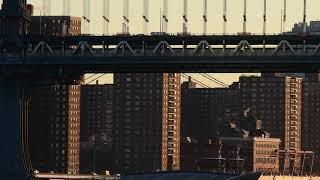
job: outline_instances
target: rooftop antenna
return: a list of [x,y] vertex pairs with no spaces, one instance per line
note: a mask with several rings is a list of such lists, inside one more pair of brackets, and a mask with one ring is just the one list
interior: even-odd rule
[[144,34],[148,34],[148,30],[149,16],[149,0],[144,0],[144,10],[143,14],[144,26]]
[[129,33],[129,2],[128,0],[124,0],[124,4],[123,15],[123,23],[122,32],[125,34]]
[[247,24],[246,25],[247,21],[247,0],[244,0],[244,4],[243,19],[243,33],[246,34],[246,30],[247,26],[246,28]]
[[163,6],[162,21],[162,32],[167,32],[168,30],[168,0],[164,0],[163,3],[164,3]]
[[63,8],[62,11],[63,9],[62,15],[65,16],[70,16],[70,0],[62,0],[63,2]]
[[183,19],[183,34],[186,34],[188,31],[188,0],[183,0],[184,4]]
[[84,33],[89,33],[90,29],[88,28],[90,28],[89,23],[90,25],[90,0],[83,0],[83,17],[82,15],[83,23],[83,29]]
[[108,0],[103,0],[103,34],[107,35],[109,34],[109,30],[110,16],[110,1]]
[[203,34],[206,35],[207,33],[207,0],[203,0]]
[[225,35],[227,30],[227,0],[224,0],[223,7],[223,19],[224,23],[223,28],[223,35]]
[[307,11],[306,7],[307,3],[306,0],[304,0],[304,5],[303,20],[303,32],[306,33],[307,31],[307,22],[306,24]]
[[286,0],[284,0],[284,4],[283,15],[283,20],[282,18],[283,22],[282,29],[283,27],[282,32],[284,32],[286,31],[286,10],[287,12],[286,6],[287,2],[286,4]]
[[263,35],[266,35],[266,29],[267,23],[266,25],[267,21],[266,23],[267,17],[267,4],[266,0],[264,0],[264,7],[263,22]]

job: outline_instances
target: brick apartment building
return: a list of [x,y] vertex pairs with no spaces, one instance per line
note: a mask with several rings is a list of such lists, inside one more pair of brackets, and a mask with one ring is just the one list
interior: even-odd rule
[[182,104],[181,113],[181,137],[213,137],[217,136],[218,128],[222,124],[227,120],[231,120],[239,116],[240,108],[240,89],[235,85],[229,87],[231,88],[197,88],[195,82],[191,82],[191,78],[189,81],[185,82],[181,85],[182,96],[181,97]]
[[[80,137],[81,141],[80,160],[80,169],[81,173],[87,173],[94,172],[100,173],[106,170],[111,170],[112,166],[112,138],[113,108],[113,84],[98,84],[98,82],[94,84],[81,85],[81,126]],[[95,152],[95,161],[93,158]]]
[[116,153],[115,158],[115,166],[119,172],[137,172],[163,170],[180,170],[180,84],[181,78],[179,73],[127,73],[125,74],[114,74],[114,112],[113,149]]
[[55,85],[51,86],[34,87],[30,91],[29,122],[29,136],[31,160],[34,168],[42,172],[50,172],[78,174],[79,172],[79,162],[80,140],[80,85]]
[[31,19],[31,28],[30,34],[33,35],[39,35],[48,36],[52,35],[57,36],[73,36],[80,35],[81,33],[81,18],[77,17],[65,16],[32,16]]

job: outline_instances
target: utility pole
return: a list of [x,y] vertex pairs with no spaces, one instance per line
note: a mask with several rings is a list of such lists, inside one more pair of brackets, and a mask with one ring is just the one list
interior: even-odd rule
[[266,23],[267,17],[267,4],[266,0],[264,0],[264,7],[263,22],[263,35],[266,35],[266,29],[267,23],[266,25],[267,21]]
[[203,0],[203,34],[206,35],[207,33],[207,0]]
[[163,32],[167,33],[168,29],[168,0],[163,0],[163,4],[164,2],[163,6],[162,21],[162,32]]
[[183,0],[184,4],[183,20],[183,34],[186,34],[188,31],[188,0]]
[[246,28],[247,24],[247,0],[244,0],[244,4],[243,15],[243,34],[246,34],[246,30],[247,26]]
[[303,32],[306,33],[307,31],[307,22],[306,24],[307,11],[306,6],[307,6],[306,2],[307,4],[306,0],[304,0],[304,5],[303,20]]
[[286,29],[286,10],[287,12],[286,7],[286,0],[284,0],[284,4],[283,15],[283,20],[282,18],[283,22],[282,27],[283,28],[282,32],[284,33]]
[[108,0],[103,0],[103,34],[109,35],[107,34],[109,34],[109,30],[110,16],[110,1]]
[[224,0],[223,7],[223,19],[224,23],[223,28],[223,35],[225,35],[227,31],[227,0]]
[[149,18],[149,0],[144,0],[144,10],[143,14],[144,26],[144,33],[145,35],[148,34],[148,30]]
[[123,34],[128,34],[129,32],[129,2],[128,0],[124,0],[123,19],[123,25],[122,30]]

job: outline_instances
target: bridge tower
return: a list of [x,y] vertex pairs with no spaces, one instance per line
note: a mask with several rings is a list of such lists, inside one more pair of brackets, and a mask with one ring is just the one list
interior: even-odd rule
[[[26,145],[28,140],[27,131],[27,94],[24,86],[23,77],[16,69],[10,72],[9,73],[4,67],[0,72],[0,124],[1,122],[0,131],[1,142],[0,155],[0,179],[27,179],[27,170],[32,168],[29,162],[28,149]],[[2,13],[4,21],[4,25],[1,30],[1,40],[0,44],[4,45],[0,47],[0,51],[4,52],[12,57],[21,57],[21,54],[23,46],[22,39],[27,33],[30,21],[28,8],[26,0],[3,0]]]

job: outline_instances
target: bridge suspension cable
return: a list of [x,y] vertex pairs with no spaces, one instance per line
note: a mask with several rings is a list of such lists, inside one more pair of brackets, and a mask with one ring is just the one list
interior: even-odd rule
[[207,73],[200,73],[200,75],[208,79],[216,84],[225,88],[230,87],[228,85],[221,81],[215,78],[209,74]]
[[168,30],[168,20],[169,22],[168,17],[168,0],[163,0],[163,5],[162,20],[162,32],[167,32]]
[[43,15],[46,16],[50,16],[51,14],[51,0],[43,0],[42,6],[44,7],[42,7],[43,11]]
[[243,15],[243,33],[246,34],[247,28],[247,0],[244,0],[244,4]]
[[203,34],[206,35],[207,33],[207,0],[203,0]]
[[101,75],[100,75],[87,83],[85,83],[85,85],[89,84],[101,78],[107,74],[103,74]]
[[128,0],[124,0],[123,3],[123,22],[122,33],[124,34],[128,34],[129,32],[129,2]]
[[185,73],[182,73],[181,75],[183,78],[190,79],[188,78],[191,77],[191,80],[195,82],[199,85],[204,88],[211,88],[211,87],[194,78],[193,78],[190,76],[189,76]]
[[97,73],[94,74],[89,76],[90,77],[85,78],[85,81],[92,78],[93,77],[97,75]]
[[183,8],[184,6],[183,10],[184,8],[183,13],[183,34],[186,34],[188,31],[188,0],[183,0]]
[[284,0],[283,14],[283,18],[282,21],[283,19],[282,28],[283,28],[282,31],[283,32],[287,31],[286,30],[286,18],[287,6],[287,2],[288,1]]
[[63,2],[62,15],[65,16],[70,16],[70,0],[62,0]]
[[144,24],[143,31],[144,29],[144,34],[148,34],[148,30],[149,18],[149,0],[144,0],[144,9],[143,16]]
[[267,19],[267,4],[266,0],[264,0],[264,5],[263,20],[263,35],[266,35],[266,31],[267,21],[266,23]]
[[304,4],[303,8],[304,6],[303,15],[303,32],[306,33],[307,31],[307,25],[306,21],[307,15],[307,9],[306,8],[307,4],[306,0],[304,0]]
[[223,22],[224,20],[223,29],[223,34],[224,36],[227,32],[227,0],[222,0],[224,1],[223,4]]
[[83,0],[83,17],[82,15],[83,23],[83,29],[84,33],[88,33],[89,35],[90,31],[90,20],[91,22],[90,17],[90,0]]
[[109,30],[110,16],[110,1],[108,0],[102,0],[103,2],[103,17],[102,15],[103,21],[103,33],[104,35],[108,35],[109,34]]

